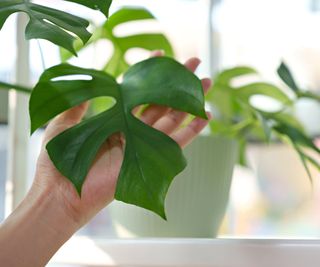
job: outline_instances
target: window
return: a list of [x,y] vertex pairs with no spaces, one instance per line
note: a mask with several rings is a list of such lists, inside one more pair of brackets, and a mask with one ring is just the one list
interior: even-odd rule
[[[320,41],[319,36],[316,32],[320,21],[319,13],[313,11],[310,7],[310,1],[279,1],[223,0],[217,5],[213,17],[214,33],[219,42],[220,53],[219,62],[220,69],[231,67],[237,65],[248,65],[257,69],[260,73],[263,80],[270,81],[283,86],[275,72],[282,59],[291,67],[298,82],[302,87],[307,88],[319,93],[319,80],[318,75],[320,68],[318,61],[320,54]],[[319,230],[317,216],[319,189],[319,174],[318,170],[313,170],[314,184],[313,189],[297,155],[289,148],[280,144],[273,144],[269,146],[252,143],[248,149],[252,170],[240,168],[236,169],[231,197],[231,207],[229,213],[233,230],[226,231],[226,235],[246,236],[293,237],[319,237]],[[306,99],[301,99],[294,108],[294,113],[302,122],[308,132],[316,138],[320,133],[319,123],[320,117],[320,104]]]

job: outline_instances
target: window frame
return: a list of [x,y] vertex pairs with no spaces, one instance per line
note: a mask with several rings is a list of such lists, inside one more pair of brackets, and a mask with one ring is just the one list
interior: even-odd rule
[[54,257],[50,263],[55,264],[63,264],[91,266],[109,266],[118,267],[122,266],[151,267],[189,267],[193,266],[214,267],[238,267],[251,266],[268,267],[272,266],[291,267],[318,267],[320,259],[320,240],[296,240],[248,239],[144,239],[122,240],[90,240],[79,237],[74,237],[67,243],[62,248]]

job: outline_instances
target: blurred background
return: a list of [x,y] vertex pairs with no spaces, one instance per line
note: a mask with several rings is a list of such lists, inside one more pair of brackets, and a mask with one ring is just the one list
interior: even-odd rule
[[[153,21],[134,22],[117,29],[117,35],[156,31],[164,32],[172,44],[178,60],[182,62],[193,56],[201,58],[202,64],[198,71],[200,77],[214,76],[217,72],[227,68],[242,65],[249,65],[259,71],[261,79],[281,84],[275,72],[282,59],[290,66],[297,81],[302,86],[320,94],[320,1],[314,0],[165,0],[158,1],[142,0],[116,0],[112,7],[111,14],[121,6],[125,5],[146,7],[157,18],[157,22]],[[250,144],[247,151],[250,167],[237,166],[234,172],[229,204],[225,219],[219,231],[219,236],[285,238],[320,238],[320,180],[319,172],[313,170],[313,186],[297,155],[288,146],[277,143],[266,145],[255,142]],[[10,194],[18,186],[24,193],[32,182],[36,159],[40,148],[42,131],[38,131],[30,140],[23,150],[25,162],[13,164],[9,151],[10,130],[8,126],[8,116],[15,110],[18,114],[27,113],[22,107],[13,103],[17,97],[12,93],[8,94],[0,91],[0,221],[4,219],[6,211],[10,211]],[[14,80],[17,51],[15,33],[17,18],[13,15],[0,33],[0,62],[0,80],[10,82]],[[60,62],[59,50],[48,42],[31,40],[30,45],[30,59],[31,77],[30,84],[34,84],[44,69]],[[320,104],[311,100],[301,99],[294,108],[294,112],[304,125],[307,131],[316,141],[320,133]],[[99,69],[112,54],[112,47],[107,41],[103,41],[81,52],[78,58],[70,60],[74,64]],[[77,234],[92,237],[114,237],[115,233],[110,220],[108,209],[105,209],[87,226]],[[60,8],[72,13],[81,14],[99,24],[103,22],[104,17],[82,8],[75,9],[73,4],[52,0],[48,1],[40,0],[41,4]],[[13,183],[6,183],[7,171],[13,166],[27,170],[27,175],[16,178]],[[134,49],[127,54],[128,62],[133,63],[148,57],[149,52],[139,49]]]

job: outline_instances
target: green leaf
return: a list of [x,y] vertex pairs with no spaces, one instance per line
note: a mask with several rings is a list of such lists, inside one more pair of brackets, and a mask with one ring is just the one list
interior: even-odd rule
[[247,75],[253,74],[257,74],[257,71],[254,69],[250,67],[244,66],[240,66],[233,68],[222,71],[216,78],[216,83],[226,84],[230,84],[231,80],[235,78]]
[[296,93],[300,90],[296,84],[296,83],[290,70],[287,65],[283,62],[281,62],[281,64],[277,70],[277,72],[279,76],[286,85]]
[[318,102],[320,102],[320,95],[316,93],[309,91],[300,91],[299,93],[298,91],[298,95],[297,93],[298,98],[308,98],[314,100]]
[[[84,45],[90,39],[91,35],[86,29],[89,25],[89,21],[74,15],[55,9],[32,3],[25,0],[2,0],[0,3],[0,30],[10,15],[17,12],[25,12],[30,18],[25,31],[26,39],[44,39],[64,48],[76,55],[74,47],[75,36],[79,37]],[[73,2],[92,8],[98,8],[106,13],[110,5],[110,0],[99,1],[99,0],[94,1],[74,0]],[[104,2],[105,8],[103,5]]]
[[302,154],[304,154],[304,158],[313,166],[320,172],[320,163],[316,160],[310,156],[305,153]]
[[289,138],[293,144],[309,148],[313,150],[318,153],[320,153],[320,150],[313,142],[308,136],[299,129],[289,125],[283,123],[278,125],[274,126],[274,130],[283,135]]
[[112,3],[112,0],[89,0],[91,1],[85,0],[63,0],[66,1],[73,2],[87,7],[96,10],[100,10],[107,18],[109,15],[109,10]]
[[270,143],[271,138],[272,134],[272,126],[270,124],[269,120],[261,112],[257,111],[256,110],[256,115],[261,126],[262,127],[265,138],[265,141],[268,143]]
[[[164,204],[165,197],[170,184],[175,176],[185,168],[186,163],[179,146],[171,138],[147,125],[132,115],[131,111],[134,107],[144,104],[155,104],[168,106],[206,119],[201,81],[183,66],[172,59],[164,57],[150,59],[137,64],[130,68],[123,78],[123,82],[119,84],[110,76],[104,72],[79,68],[65,64],[54,67],[44,72],[34,90],[30,100],[30,111],[32,132],[60,113],[82,102],[97,96],[110,96],[116,100],[116,104],[110,109],[81,123],[57,136],[47,146],[49,156],[59,171],[73,183],[80,194],[82,186],[93,161],[100,147],[111,134],[119,132],[123,133],[126,139],[126,146],[124,159],[119,178],[115,197],[119,200],[140,206],[153,211],[165,219]],[[91,79],[86,79],[60,80],[69,75],[87,75]]]
[[246,139],[244,138],[239,138],[238,143],[239,148],[238,152],[239,154],[239,158],[238,162],[241,166],[246,167],[248,167],[247,158],[247,148],[248,144]]
[[227,121],[231,121],[233,117],[235,114],[235,102],[234,95],[232,91],[233,89],[227,86],[222,86],[221,84],[217,83],[213,83],[213,85],[209,91],[208,96],[207,94],[206,99],[213,107],[213,113],[214,117],[223,120]]
[[264,113],[264,116],[274,121],[278,124],[282,124],[289,125],[292,127],[297,129],[304,133],[304,128],[300,121],[294,116],[288,113],[282,112],[277,112],[279,113],[274,113],[272,114],[268,113]]
[[303,153],[301,149],[297,145],[293,144],[293,146],[298,154],[305,170],[306,171],[308,176],[311,183],[312,185],[313,181],[313,180],[310,169],[308,165],[308,157],[307,159],[306,154]]
[[[106,23],[95,30],[92,38],[87,46],[93,45],[101,40],[108,40],[112,42],[114,49],[113,55],[106,63],[103,69],[108,73],[116,77],[125,72],[129,68],[129,64],[126,59],[126,55],[129,50],[133,48],[141,48],[149,51],[162,49],[168,57],[174,56],[173,50],[168,40],[164,35],[159,33],[139,34],[119,37],[114,33],[115,28],[123,24],[136,21],[155,20],[155,17],[147,10],[139,8],[131,8],[127,7],[121,9],[112,15]],[[62,60],[65,61],[71,58],[72,54],[62,50],[61,55]],[[83,48],[79,45],[77,45],[75,50],[79,51]]]
[[271,84],[265,83],[253,83],[240,87],[236,88],[235,91],[236,94],[241,100],[247,102],[245,103],[250,103],[250,99],[252,96],[259,95],[267,96],[272,98],[286,105],[290,103],[292,103],[291,102],[290,98],[277,87]]

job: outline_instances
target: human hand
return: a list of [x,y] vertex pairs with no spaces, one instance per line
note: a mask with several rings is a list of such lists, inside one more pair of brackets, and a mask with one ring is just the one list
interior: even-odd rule
[[[38,161],[36,175],[32,190],[48,191],[53,192],[61,205],[75,225],[79,228],[89,221],[92,217],[113,200],[117,181],[121,166],[124,154],[124,140],[120,134],[115,134],[108,138],[100,150],[91,168],[83,185],[81,199],[70,181],[60,174],[51,161],[45,148],[46,143],[60,133],[80,122],[86,112],[89,103],[84,103],[63,113],[52,121],[47,127],[41,152]],[[166,107],[155,105],[151,105],[141,114],[140,119],[145,123],[165,133],[175,140],[181,147],[185,147],[190,141],[198,135],[208,122],[200,118],[196,118],[184,128],[180,129],[181,125],[187,116],[185,112],[176,111]],[[199,59],[193,58],[187,61],[185,65],[188,69],[194,72],[200,63]],[[210,79],[202,79],[203,90],[207,92],[211,84]],[[155,52],[152,56],[161,56],[161,52]]]

